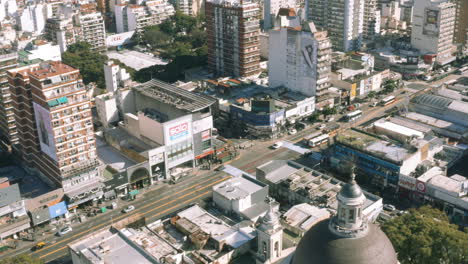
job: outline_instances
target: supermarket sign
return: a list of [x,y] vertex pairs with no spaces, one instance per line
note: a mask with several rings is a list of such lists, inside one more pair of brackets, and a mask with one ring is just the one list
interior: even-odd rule
[[173,141],[184,137],[188,135],[189,133],[189,127],[188,122],[184,122],[184,123],[179,124],[170,128],[169,131],[169,136],[171,141]]

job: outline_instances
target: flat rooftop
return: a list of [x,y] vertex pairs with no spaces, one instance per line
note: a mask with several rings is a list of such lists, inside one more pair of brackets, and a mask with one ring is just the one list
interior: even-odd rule
[[104,263],[123,264],[134,263],[149,264],[153,263],[151,258],[149,258],[143,254],[133,245],[127,242],[123,234],[117,231],[109,229],[105,229],[100,231],[92,233],[92,234],[79,240],[69,244],[70,249],[77,253],[82,255],[92,263]]
[[262,189],[264,186],[260,185],[252,180],[248,179],[248,177],[240,176],[242,177],[235,177],[214,186],[213,187],[213,191],[216,192],[230,200],[239,199],[246,197]]
[[136,70],[140,70],[154,65],[166,65],[167,62],[159,58],[141,52],[130,50],[126,50],[122,51],[111,51],[106,54],[111,59],[115,59],[120,61],[127,66]]
[[425,135],[421,132],[402,125],[397,124],[392,122],[381,120],[374,123],[374,126],[377,127],[396,133],[409,137],[416,136],[414,137],[423,138],[424,136]]
[[414,112],[408,112],[404,117],[404,118],[419,122],[420,123],[432,126],[437,128],[444,129],[458,133],[464,135],[462,134],[468,133],[468,127],[467,127],[447,121],[439,119],[426,115]]
[[108,144],[98,137],[96,137],[97,149],[98,158],[105,164],[110,166],[115,169],[119,171],[127,169],[127,168],[136,164],[133,160],[129,159],[116,149]]
[[463,188],[463,181],[461,181],[442,175],[437,175],[428,180],[430,184],[438,187],[445,190],[450,191],[448,192],[458,193],[462,192]]
[[371,154],[377,156],[396,162],[400,162],[406,159],[406,158],[410,153],[409,149],[407,149],[401,146],[385,140],[380,139],[376,137],[353,130],[345,130],[337,135],[336,140],[338,142],[351,147]]
[[187,91],[174,85],[158,80],[154,79],[134,87],[135,90],[145,95],[154,99],[173,106],[179,109],[184,110],[190,112],[194,112],[199,111],[212,105],[216,102],[216,99],[210,97],[206,95],[201,95]]
[[181,219],[186,219],[199,228],[205,233],[210,235],[214,239],[218,241],[224,241],[232,247],[236,248],[249,241],[255,238],[255,232],[253,228],[249,227],[238,228],[232,227],[227,224],[223,221],[209,213],[197,205],[195,205],[177,214]]
[[32,72],[29,74],[33,77],[40,80],[53,77],[59,75],[65,74],[73,72],[78,72],[78,70],[68,65],[67,65],[60,61],[51,61],[53,62],[49,62],[41,63],[39,69]]

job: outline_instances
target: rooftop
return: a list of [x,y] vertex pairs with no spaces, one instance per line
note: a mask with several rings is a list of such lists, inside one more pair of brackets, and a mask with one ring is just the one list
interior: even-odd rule
[[125,236],[121,233],[111,228],[112,229],[105,229],[91,234],[82,238],[78,241],[73,242],[68,245],[75,253],[82,255],[91,263],[109,263],[120,264],[135,263],[148,264],[153,263],[151,258],[147,255],[142,253],[137,247],[131,243],[129,243]]
[[190,92],[178,87],[174,85],[169,84],[165,82],[153,79],[147,82],[137,86],[133,88],[139,92],[154,99],[173,106],[178,109],[185,110],[189,112],[194,112],[199,111],[212,105],[217,101],[215,99],[205,95],[201,95]]
[[365,133],[360,132],[353,130],[345,130],[337,135],[336,141],[340,143],[362,151],[367,152],[379,157],[387,159],[394,162],[401,162],[407,158],[408,154],[410,154],[410,150],[402,146],[393,143],[389,141],[383,140]]
[[464,181],[462,181],[441,175],[437,175],[428,180],[428,182],[432,185],[440,188],[457,194],[464,193],[464,182],[466,182],[466,177]]
[[0,208],[11,204],[20,200],[21,200],[19,185],[18,184],[14,184],[7,187],[5,187],[0,189]]
[[424,134],[421,132],[395,123],[383,120],[380,120],[372,124],[376,127],[382,128],[408,137],[412,137],[414,136],[418,138],[423,138]]
[[34,71],[30,73],[30,76],[40,80],[53,77],[56,76],[73,72],[78,72],[79,70],[65,64],[60,61],[50,61],[52,62],[47,62],[41,63],[39,69]]
[[116,170],[120,171],[125,169],[136,164],[137,163],[130,159],[125,156],[119,151],[106,143],[102,140],[96,136],[97,150],[98,158],[105,164],[110,166]]
[[213,187],[213,191],[218,193],[223,196],[231,200],[244,198],[262,189],[264,186],[263,184],[247,176],[243,176],[241,177],[235,177],[214,186]]
[[218,241],[225,241],[229,245],[236,248],[249,241],[255,238],[255,231],[250,227],[236,228],[230,226],[223,221],[209,213],[197,205],[195,205],[177,214],[181,219],[186,219],[192,224],[199,228],[205,233],[210,235],[214,239]]
[[299,228],[304,231],[308,230],[317,223],[330,217],[330,212],[326,209],[317,207],[306,203],[302,203],[294,206],[285,213],[282,217],[283,222],[289,225],[294,227]]

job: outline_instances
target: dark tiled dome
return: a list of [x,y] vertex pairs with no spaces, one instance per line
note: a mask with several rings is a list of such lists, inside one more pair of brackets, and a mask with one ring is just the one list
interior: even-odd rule
[[310,229],[300,241],[294,254],[291,264],[398,264],[395,251],[391,243],[385,234],[375,224],[369,224],[368,232],[365,236],[357,238],[343,238],[331,232],[328,227],[330,219],[321,222]]
[[351,182],[344,185],[340,192],[341,195],[346,198],[360,198],[363,193],[359,185],[353,180]]

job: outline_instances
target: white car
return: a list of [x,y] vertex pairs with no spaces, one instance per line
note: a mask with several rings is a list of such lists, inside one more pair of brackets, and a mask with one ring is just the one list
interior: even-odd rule
[[376,107],[378,104],[378,102],[373,102],[369,105],[372,107]]
[[323,129],[327,126],[324,124],[320,124],[317,128],[318,130]]
[[128,206],[122,210],[123,213],[127,213],[132,211],[136,209],[135,208],[133,205],[129,205],[131,206]]
[[297,132],[297,130],[295,129],[290,129],[288,132],[289,135],[295,135]]
[[283,144],[282,142],[277,142],[271,146],[273,147],[271,148],[275,149],[279,149]]
[[396,209],[394,205],[388,204],[384,204],[383,207],[385,210],[391,211],[395,211]]
[[63,236],[68,233],[71,232],[72,232],[72,228],[69,226],[62,228],[58,233],[59,236]]

